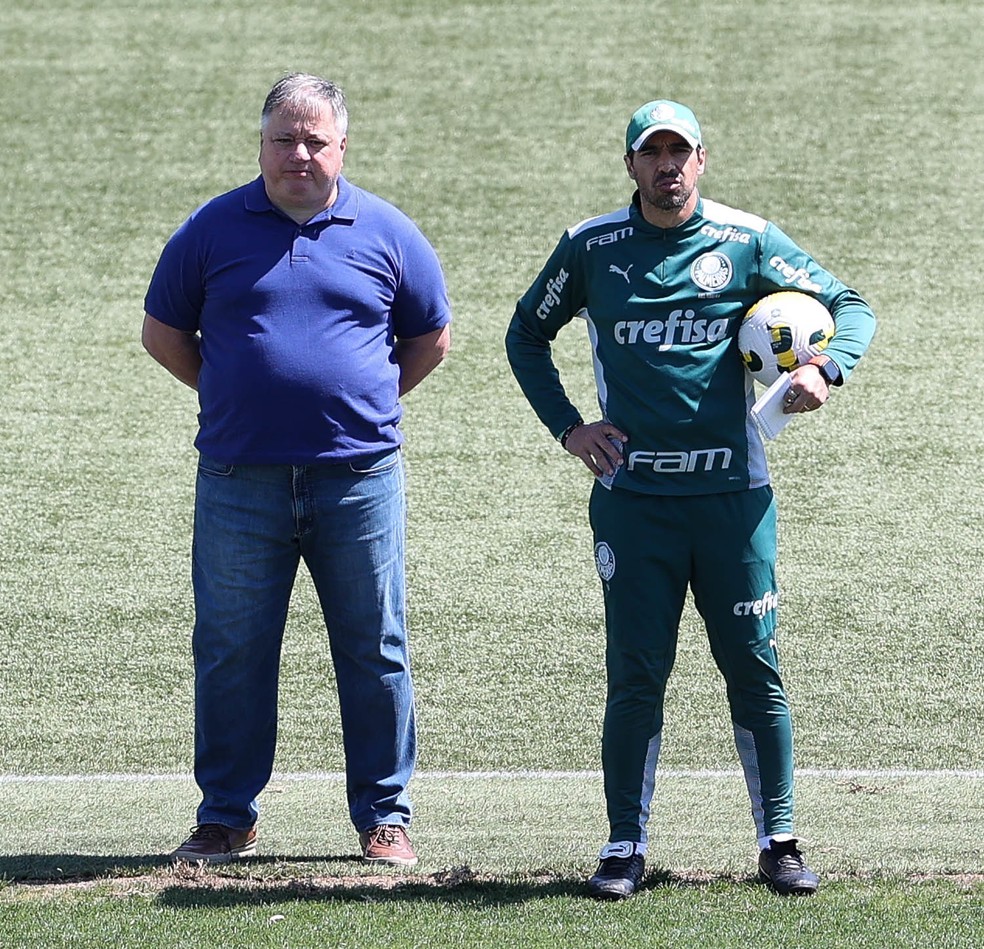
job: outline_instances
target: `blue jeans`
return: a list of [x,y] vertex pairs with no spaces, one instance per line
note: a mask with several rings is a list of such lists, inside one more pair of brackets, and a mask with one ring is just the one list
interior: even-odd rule
[[203,796],[197,815],[198,823],[218,823],[235,828],[251,827],[259,816],[257,797],[271,776],[275,752],[280,655],[290,596],[301,557],[311,573],[324,616],[337,681],[346,765],[348,803],[352,821],[359,832],[382,823],[409,825],[412,809],[406,792],[416,755],[414,703],[405,620],[405,479],[401,452],[394,449],[350,465],[231,465],[200,457],[197,481],[192,568],[196,615],[193,639],[195,670],[195,776]]

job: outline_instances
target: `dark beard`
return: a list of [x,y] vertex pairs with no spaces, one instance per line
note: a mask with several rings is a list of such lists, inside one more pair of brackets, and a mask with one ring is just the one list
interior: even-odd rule
[[647,203],[660,210],[665,211],[677,210],[685,206],[692,194],[692,189],[690,190],[682,191],[672,194],[666,194],[655,191],[646,196]]

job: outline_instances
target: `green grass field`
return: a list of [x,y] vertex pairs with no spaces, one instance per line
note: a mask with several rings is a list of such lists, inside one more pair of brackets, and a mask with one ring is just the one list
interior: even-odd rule
[[[42,6],[9,0],[0,11],[0,114],[7,137],[0,153],[0,405],[0,946],[353,946],[970,947],[984,944],[984,427],[979,273],[984,254],[984,66],[981,5],[940,0],[803,3],[561,0],[393,0],[266,4],[229,0],[182,6],[145,0],[58,0]],[[175,873],[162,858],[193,822],[189,559],[196,401],[140,349],[143,293],[164,240],[197,204],[256,175],[258,109],[270,84],[292,68],[330,75],[346,89],[352,113],[346,174],[411,213],[441,253],[456,313],[450,360],[406,400],[412,633],[421,742],[414,837],[423,860],[413,873],[370,873],[358,863],[337,774],[343,768],[333,678],[316,601],[306,579],[297,586],[284,654],[278,776],[262,798],[261,860],[226,870]],[[584,900],[582,886],[605,834],[598,749],[604,690],[601,605],[585,509],[591,479],[539,426],[509,374],[501,341],[514,305],[566,226],[628,201],[620,144],[630,112],[652,96],[679,98],[696,108],[709,145],[704,195],[768,216],[869,299],[881,320],[874,346],[849,385],[769,447],[781,515],[782,654],[796,719],[800,831],[825,884],[815,900],[779,901],[753,881],[754,842],[720,683],[694,611],[687,611],[671,689],[646,889],[615,907]],[[575,327],[557,345],[565,380],[586,414],[595,403],[586,342]]]

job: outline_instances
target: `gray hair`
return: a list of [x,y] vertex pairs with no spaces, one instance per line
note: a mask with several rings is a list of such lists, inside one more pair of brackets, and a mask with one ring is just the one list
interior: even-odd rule
[[266,97],[261,114],[261,131],[266,128],[271,114],[278,109],[289,114],[307,118],[319,113],[326,105],[334,116],[336,131],[342,136],[346,136],[348,123],[348,112],[343,91],[335,83],[317,76],[301,73],[292,73],[285,76],[274,85]]

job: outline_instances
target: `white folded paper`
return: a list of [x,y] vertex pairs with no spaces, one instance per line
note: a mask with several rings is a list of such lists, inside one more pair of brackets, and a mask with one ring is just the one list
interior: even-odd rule
[[778,379],[770,386],[764,392],[754,404],[750,412],[752,418],[764,438],[773,441],[795,416],[783,412],[785,396],[791,385],[789,373],[782,373]]

